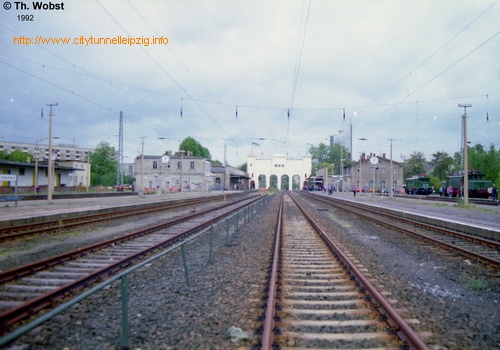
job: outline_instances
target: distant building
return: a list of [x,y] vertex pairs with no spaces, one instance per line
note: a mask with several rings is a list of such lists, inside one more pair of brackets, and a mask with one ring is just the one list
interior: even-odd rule
[[[48,164],[35,162],[29,163],[0,160],[0,174],[16,175],[19,193],[32,193],[36,192],[37,187],[42,191],[46,192],[48,185]],[[53,186],[58,187],[67,187],[68,189],[74,186],[76,187],[79,180],[85,181],[88,177],[85,167],[79,167],[78,164],[69,162],[67,166],[60,164],[54,164],[54,182]],[[0,183],[0,194],[6,194],[13,193],[15,184],[16,183],[4,181]],[[81,164],[88,165],[87,163],[79,163]],[[74,168],[72,164],[76,166]]]
[[[8,142],[2,141],[0,144],[0,151],[8,153],[18,150],[30,155],[29,162],[27,163],[10,162],[11,164],[7,166],[7,161],[0,165],[0,170],[5,174],[14,174],[19,175],[19,179],[22,179],[22,185],[18,182],[19,186],[46,187],[48,183],[48,163],[49,149],[48,145],[40,144]],[[90,171],[89,156],[93,149],[89,148],[77,147],[73,145],[64,145],[58,144],[52,146],[52,151],[54,155],[54,163],[55,171],[54,186],[61,186],[74,187],[81,186],[86,187],[90,186]],[[9,184],[4,183],[1,187],[9,187]],[[31,174],[28,178],[23,172]]]
[[307,178],[311,175],[312,167],[311,155],[304,156],[302,159],[288,159],[284,154],[278,154],[269,159],[258,159],[256,155],[247,155],[247,170],[250,177],[250,188],[254,189],[275,187],[275,188],[287,190],[294,190],[301,189]]
[[[61,161],[73,161],[88,162],[89,154],[95,150],[91,148],[78,147],[74,145],[54,144],[52,146],[52,151],[56,156],[56,160]],[[42,162],[48,160],[49,148],[47,144],[27,143],[6,142],[0,140],[0,152],[3,151],[7,153],[17,150],[30,154],[34,157],[38,155],[38,160]]]
[[231,189],[248,189],[248,176],[245,172],[230,166],[212,166],[210,162],[205,158],[177,154],[166,157],[155,155],[140,155],[135,158],[134,166],[135,190],[160,190],[162,193],[182,190],[188,192],[205,192],[214,190]]
[[393,184],[390,183],[391,175],[391,161],[387,158],[385,152],[380,156],[371,153],[368,157],[363,153],[359,161],[344,168],[344,173],[345,183],[344,190],[351,190],[354,185],[368,191],[375,189],[375,191],[380,192],[391,188],[396,189],[402,187],[404,183],[403,174],[403,168],[404,164],[399,162],[393,161]]
[[229,190],[244,190],[249,189],[249,178],[248,174],[241,170],[237,168],[228,165],[224,167],[223,165],[217,166],[212,165],[211,170],[214,185],[214,189],[219,190],[223,189],[222,183],[224,185],[224,189]]
[[135,174],[135,189],[139,191],[149,189],[161,190],[162,192],[177,191],[207,191],[210,187],[210,162],[204,158],[189,156],[180,156],[182,155],[169,156],[168,162],[163,162],[162,156],[154,155],[140,155],[135,158],[134,166]]

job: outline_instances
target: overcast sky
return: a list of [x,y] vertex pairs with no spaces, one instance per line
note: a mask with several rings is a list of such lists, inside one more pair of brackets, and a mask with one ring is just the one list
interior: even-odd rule
[[[393,157],[397,162],[419,150],[429,159],[438,151],[453,153],[460,150],[463,109],[457,104],[468,103],[468,138],[472,144],[500,147],[500,0],[449,0],[251,1],[84,0],[64,2],[64,10],[33,10],[31,1],[26,3],[30,10],[17,10],[13,1],[11,10],[0,8],[0,137],[3,141],[32,142],[48,137],[48,103],[59,103],[53,110],[53,135],[61,138],[55,142],[94,148],[101,140],[118,147],[119,113],[124,112],[124,162],[130,162],[140,153],[143,136],[145,155],[161,154],[166,150],[177,150],[181,140],[190,135],[209,149],[214,159],[224,161],[224,142],[227,146],[227,161],[232,165],[243,164],[250,151],[264,158],[283,152],[293,159],[306,154],[307,144],[329,143],[330,134],[349,147],[349,123],[352,127],[353,158],[358,160],[360,152],[389,153],[389,139],[393,139]],[[133,45],[77,45],[74,41],[90,38],[168,37],[168,44]],[[72,44],[23,45],[17,40],[21,37],[69,38]],[[22,15],[33,15],[32,21],[20,21]]]

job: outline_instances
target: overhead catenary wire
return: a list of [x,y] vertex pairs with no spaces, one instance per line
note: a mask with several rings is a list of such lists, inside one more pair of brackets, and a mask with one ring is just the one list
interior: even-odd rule
[[[186,75],[188,74],[193,77],[196,82],[206,91],[211,98],[229,114],[232,114],[230,110],[226,108],[226,104],[223,104],[200,80],[187,66],[171,48],[171,47],[167,45],[166,48],[178,62],[186,71]],[[155,35],[160,36],[158,32],[149,22],[142,14],[132,2],[131,0],[127,0],[127,1],[133,9],[153,32]],[[183,92],[186,93],[186,89],[184,89]],[[239,120],[236,121],[239,123]]]
[[[159,69],[172,80],[173,83],[183,91],[184,89],[180,83],[153,57],[151,55],[142,45],[140,48]],[[202,112],[221,130],[226,134],[229,134],[225,130],[206,110],[192,97],[188,91],[184,91],[186,95],[191,99],[195,105],[197,105]],[[98,1],[100,0],[95,0],[97,3],[128,36],[132,36],[105,7]]]
[[402,98],[398,101],[393,104],[387,109],[357,129],[357,131],[361,130],[373,123],[381,117],[383,116],[407,99],[422,89],[436,79],[448,71],[473,53],[492,40],[500,34],[500,32],[498,32],[471,50],[453,63],[433,77],[429,80],[421,85],[406,96]]
[[[378,96],[374,99],[367,106],[371,105],[377,101],[387,93],[385,92],[392,90],[397,86],[403,81],[414,73],[420,68],[422,67],[441,51],[449,44],[460,35],[464,32],[490,10],[500,2],[500,0],[498,0],[492,4],[488,7],[481,13],[479,15],[475,16],[473,20],[466,25],[459,31],[450,38],[444,43],[436,50],[432,53],[419,64],[390,87],[386,89],[382,94]],[[409,98],[410,93],[408,93]]]
[[290,103],[290,106],[287,111],[287,127],[285,139],[285,147],[287,150],[288,144],[291,112],[293,109],[297,87],[304,47],[307,29],[312,0],[309,0],[309,4],[307,9],[307,13],[305,19],[304,29],[302,31],[302,22],[304,18],[303,11],[304,13],[304,8],[305,0],[304,0],[302,10],[301,22],[299,30],[299,38],[297,47],[296,60],[292,85],[292,91]]
[[[297,111],[307,111],[322,110],[322,108],[314,106],[308,107],[301,104],[300,108],[296,108],[294,103],[292,103],[292,110],[283,105],[274,107],[272,106],[269,107],[265,106],[246,106],[243,104],[238,103],[237,112],[239,112],[241,115],[243,117],[250,114],[248,112],[249,108],[260,109],[264,110],[267,109],[279,109],[281,112],[281,119],[286,112],[288,118],[295,112],[294,117],[295,117]],[[195,96],[196,98],[195,100],[202,104],[204,108],[208,107],[203,103],[211,103],[218,104],[223,107],[230,112],[231,117],[237,115],[234,109],[235,101],[226,103],[221,103],[220,99],[214,98],[215,96],[208,94],[205,102],[203,99],[197,98],[200,96]],[[123,93],[130,93],[130,92],[134,93],[134,91],[129,89],[124,85],[118,82],[113,79],[113,89],[117,89],[122,88]],[[88,98],[92,99],[90,94],[85,95],[80,88],[77,80],[76,82],[76,87],[73,83],[73,87],[69,93],[74,93],[72,92],[77,91]],[[73,78],[78,80],[78,74],[79,67],[74,65],[73,66]],[[293,127],[291,136],[290,135],[290,124],[288,124],[287,129],[287,141],[288,143],[288,138],[293,137]],[[153,100],[145,96],[137,97],[146,101],[151,101],[151,105],[155,105],[154,104]],[[323,110],[339,110],[341,107],[334,107],[332,108],[326,108]],[[102,104],[107,104],[101,101],[98,97],[92,100]],[[419,102],[423,104],[427,101],[431,101],[429,100],[419,98]],[[414,103],[414,101],[403,101],[398,104],[401,105],[407,103]],[[494,116],[496,112],[495,108],[492,108],[491,112],[491,116]],[[113,92],[113,102],[118,100],[116,95]],[[178,100],[173,104],[175,110],[175,106],[178,106]],[[350,109],[353,108],[358,108],[346,105],[345,107]],[[441,101],[445,100],[452,100],[455,98],[449,98],[445,99],[441,99]],[[189,107],[188,110],[188,114],[185,118],[189,120]],[[110,101],[108,108],[112,108],[112,104]],[[302,45],[297,45],[297,50],[299,53],[299,48]],[[494,92],[492,91],[487,91],[493,96]],[[111,80],[108,78],[103,80],[107,82]],[[304,0],[304,10],[307,3]],[[186,87],[183,83],[183,90],[186,90]],[[174,111],[175,115],[177,116],[178,111]],[[56,79],[51,81],[55,82],[57,86],[57,83]],[[70,78],[71,73],[68,73],[68,78]],[[167,95],[169,95],[164,92],[158,92]],[[236,116],[236,118],[239,123],[239,118]],[[482,92],[481,96],[484,96],[484,92]],[[422,115],[424,115],[425,111],[422,111]],[[220,123],[221,119],[216,119]],[[168,45],[164,48],[170,48]],[[222,123],[222,125],[228,126],[226,124]],[[300,91],[297,86],[297,90],[295,91]],[[160,108],[165,109],[165,107],[158,107]],[[410,89],[407,93],[411,93]],[[175,96],[175,98],[179,98],[179,96]],[[208,106],[209,111],[211,106]],[[493,104],[494,104],[494,100],[492,100]],[[388,104],[387,106],[393,106]],[[139,93],[135,95],[140,95]],[[190,101],[188,97],[188,102]],[[408,109],[411,111],[411,108]],[[484,115],[484,112],[481,114]],[[75,79],[73,82],[75,83]],[[304,18],[304,16],[301,17]],[[188,73],[191,74],[191,72]],[[146,91],[146,89],[143,90]],[[105,96],[105,94],[102,95]],[[179,80],[180,81],[183,79]],[[66,84],[61,84],[64,85]],[[488,115],[488,110],[487,113]]]

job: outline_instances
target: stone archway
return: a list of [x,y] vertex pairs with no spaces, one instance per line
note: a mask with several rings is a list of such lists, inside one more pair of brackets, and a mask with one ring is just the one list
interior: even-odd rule
[[278,176],[273,174],[273,175],[270,176],[270,188],[278,188]]
[[259,174],[258,181],[258,188],[267,188],[266,181],[267,183],[267,180],[266,175],[262,174],[260,176]]
[[301,185],[300,176],[296,174],[292,176],[292,190],[299,190],[301,189]]
[[285,174],[281,176],[281,182],[280,189],[283,190],[288,190],[290,189],[289,176]]

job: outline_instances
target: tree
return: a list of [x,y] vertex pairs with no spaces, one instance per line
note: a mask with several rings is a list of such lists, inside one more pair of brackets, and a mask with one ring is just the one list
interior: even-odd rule
[[454,159],[445,152],[438,152],[431,155],[433,157],[429,163],[433,168],[431,175],[437,178],[441,181],[446,179],[446,177],[449,173]]
[[247,172],[247,163],[242,163],[244,164],[239,165],[237,168],[242,171]]
[[32,155],[21,150],[15,150],[8,153],[4,151],[0,151],[0,160],[7,160],[17,162],[27,162],[31,159],[34,159]]
[[327,145],[320,143],[318,147],[311,147],[309,151],[310,151],[312,158],[312,171],[313,175],[318,169],[324,168],[328,168],[328,174],[341,174],[340,165],[340,159],[343,159],[343,166],[348,165],[350,156],[345,147],[341,147],[338,143],[331,145]]
[[421,174],[425,174],[426,172],[426,160],[423,153],[421,152],[414,152],[410,157],[410,158],[406,163],[403,168],[403,176],[405,179],[412,176],[413,175]]
[[484,158],[484,168],[485,178],[494,182],[497,186],[500,182],[500,150],[495,150],[494,146],[490,144],[490,147]]
[[116,181],[117,167],[117,153],[114,147],[111,147],[106,141],[101,141],[96,148],[94,152],[90,155],[91,167],[91,185],[95,185],[110,186],[114,185]]
[[194,138],[190,137],[186,137],[181,143],[179,147],[179,150],[183,150],[187,152],[192,152],[192,156],[204,158],[208,160],[211,160],[211,156],[210,152],[207,148],[203,146],[197,141]]

